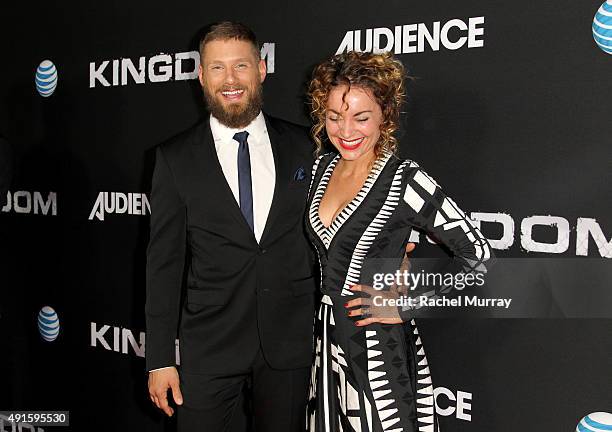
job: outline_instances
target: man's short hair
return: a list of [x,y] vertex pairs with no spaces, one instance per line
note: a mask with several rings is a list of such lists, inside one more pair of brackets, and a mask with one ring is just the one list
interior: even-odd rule
[[199,53],[202,56],[204,46],[210,42],[219,40],[224,41],[231,40],[231,39],[249,42],[253,47],[254,54],[257,60],[260,60],[261,56],[257,39],[255,33],[250,28],[243,24],[238,22],[225,21],[219,23],[213,24],[205,34],[201,37],[199,45]]

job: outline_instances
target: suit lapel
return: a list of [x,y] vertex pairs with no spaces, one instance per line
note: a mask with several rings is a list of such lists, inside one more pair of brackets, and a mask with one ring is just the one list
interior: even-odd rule
[[219,161],[217,154],[209,120],[209,118],[202,123],[193,143],[193,151],[196,162],[197,170],[204,172],[205,188],[202,193],[208,188],[212,188],[218,192],[213,195],[221,198],[221,202],[210,202],[210,205],[220,206],[225,209],[236,221],[241,226],[249,232],[251,237],[255,240],[254,234],[241,212],[240,208],[228,183]]
[[269,116],[265,114],[266,126],[272,149],[275,166],[275,185],[273,199],[262,236],[259,243],[263,245],[270,235],[274,223],[282,207],[282,203],[285,192],[285,186],[282,179],[287,178],[286,171],[290,165],[288,158],[291,155],[286,152],[286,146],[282,145],[282,136],[274,126],[270,120]]

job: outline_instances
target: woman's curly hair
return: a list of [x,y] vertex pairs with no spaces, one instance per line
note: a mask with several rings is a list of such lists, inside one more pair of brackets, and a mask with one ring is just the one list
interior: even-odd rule
[[343,96],[343,100],[352,86],[370,91],[374,98],[381,108],[383,119],[380,129],[381,136],[373,149],[377,158],[385,152],[395,153],[397,149],[397,140],[394,135],[399,126],[399,115],[405,96],[405,69],[401,62],[393,57],[391,53],[374,54],[351,51],[346,53],[338,54],[321,63],[314,69],[312,77],[308,87],[308,96],[311,116],[314,122],[311,132],[317,147],[317,153],[321,153],[323,147],[327,106],[329,95],[333,87],[340,85],[347,85],[348,89]]

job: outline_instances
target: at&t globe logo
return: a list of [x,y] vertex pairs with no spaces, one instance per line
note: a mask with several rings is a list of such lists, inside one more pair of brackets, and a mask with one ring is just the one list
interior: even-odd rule
[[600,6],[593,20],[592,30],[594,39],[598,46],[605,52],[612,55],[612,0],[608,0]]
[[49,97],[55,90],[57,86],[58,78],[58,73],[56,68],[54,64],[49,60],[43,60],[40,64],[36,70],[35,79],[36,88],[40,95],[44,97]]
[[54,309],[49,306],[44,306],[40,311],[38,315],[38,328],[40,333],[42,337],[45,341],[54,341],[58,337],[60,329],[60,324],[58,316]]
[[576,432],[595,432],[612,431],[612,414],[604,412],[597,412],[588,415],[584,417],[576,427]]

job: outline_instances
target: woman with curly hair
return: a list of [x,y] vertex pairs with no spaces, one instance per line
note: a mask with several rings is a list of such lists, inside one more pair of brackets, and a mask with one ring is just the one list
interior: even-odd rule
[[402,64],[390,54],[348,52],[334,56],[315,67],[308,94],[314,124],[312,132],[320,154],[327,139],[336,151],[320,155],[314,164],[306,218],[307,231],[320,259],[322,300],[315,322],[315,353],[310,382],[307,425],[310,432],[366,431],[379,432],[438,431],[429,365],[414,319],[396,309],[394,314],[374,314],[366,308],[362,292],[370,282],[363,267],[366,260],[381,258],[400,261],[413,229],[422,230],[448,247],[466,268],[478,271],[491,254],[487,241],[437,183],[414,162],[396,157],[397,143],[394,133],[398,128],[400,110],[405,96],[405,73]]

